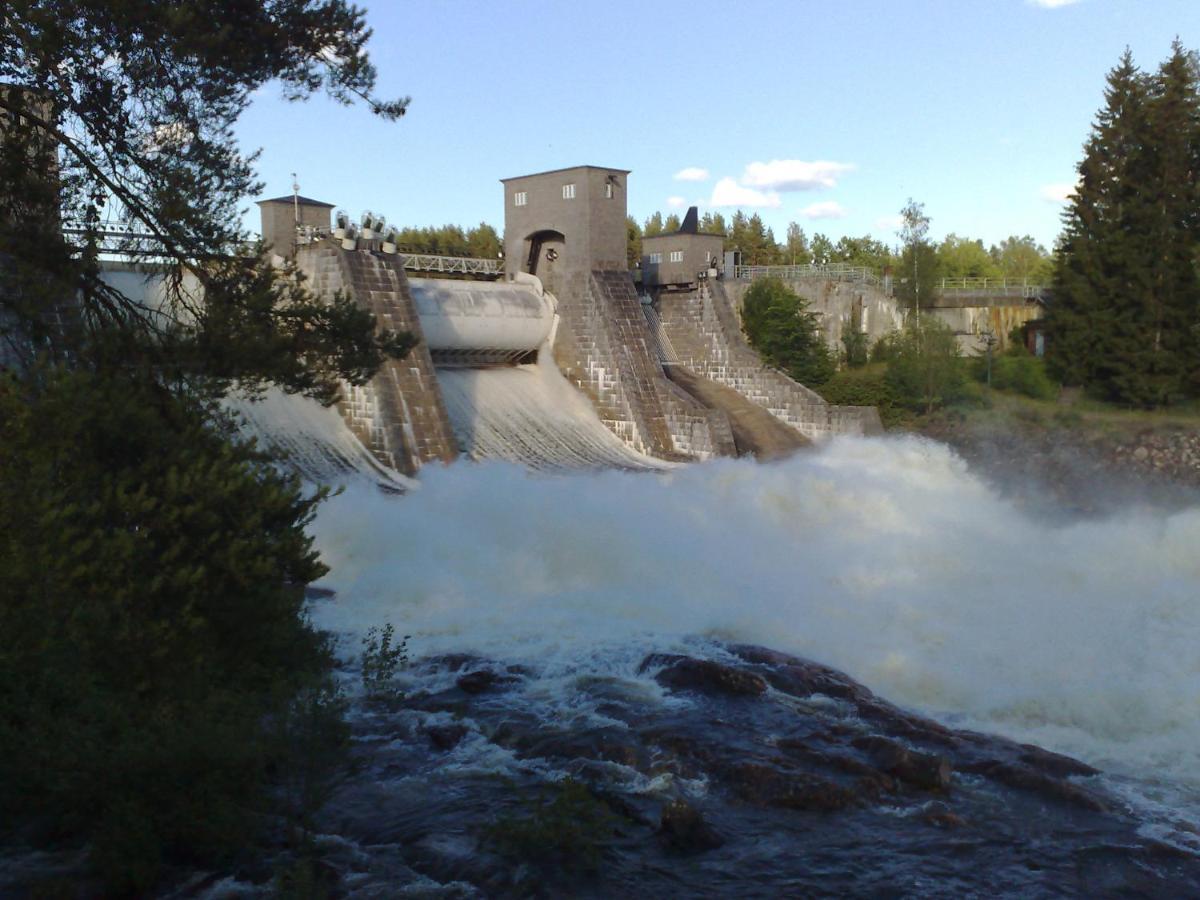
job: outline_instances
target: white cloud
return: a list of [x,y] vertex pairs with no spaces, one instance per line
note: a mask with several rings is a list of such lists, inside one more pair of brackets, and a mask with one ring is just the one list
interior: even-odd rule
[[1027,0],[1027,4],[1043,8],[1052,9],[1072,5],[1081,0]]
[[1040,188],[1039,193],[1042,199],[1047,202],[1056,203],[1060,204],[1069,202],[1076,189],[1076,184],[1053,183],[1045,185]]
[[685,198],[680,196],[671,196],[666,199],[667,206],[671,208],[681,208],[686,205],[687,202]]
[[801,215],[809,219],[834,219],[846,217],[846,211],[840,204],[835,201],[824,201],[809,205],[800,211]]
[[781,206],[781,201],[777,193],[773,191],[761,191],[739,185],[736,180],[728,176],[718,181],[714,187],[709,206],[718,207],[776,208]]
[[835,187],[839,176],[852,170],[854,165],[829,161],[773,160],[767,163],[751,162],[746,168],[741,180],[744,185],[776,191],[796,191]]
[[707,169],[699,167],[687,167],[674,174],[673,178],[680,181],[699,182],[709,180],[710,174]]

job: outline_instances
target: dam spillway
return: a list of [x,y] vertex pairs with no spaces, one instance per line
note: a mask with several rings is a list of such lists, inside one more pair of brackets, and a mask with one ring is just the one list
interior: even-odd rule
[[[345,296],[373,315],[382,330],[413,333],[419,343],[404,359],[388,359],[367,385],[344,384],[337,409],[347,428],[382,467],[412,477],[428,463],[500,458],[535,469],[656,468],[725,456],[754,455],[762,458],[840,434],[863,434],[879,427],[873,410],[836,406],[764,365],[741,335],[736,300],[704,279],[717,277],[713,249],[722,238],[680,231],[662,237],[674,274],[643,264],[640,288],[630,271],[626,229],[627,170],[578,166],[501,180],[505,187],[504,251],[498,259],[456,260],[464,265],[430,266],[398,247],[395,230],[382,234],[380,217],[364,215],[361,233],[340,213],[337,228],[329,228],[331,205],[293,195],[260,202],[264,241],[293,257],[296,267],[318,296]],[[687,358],[664,359],[660,350],[674,342]],[[762,435],[782,435],[787,440],[763,441]]]

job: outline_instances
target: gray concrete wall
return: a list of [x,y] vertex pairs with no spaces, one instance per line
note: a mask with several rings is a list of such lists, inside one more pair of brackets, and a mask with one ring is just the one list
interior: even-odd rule
[[1009,302],[996,302],[977,305],[959,305],[953,301],[938,301],[930,311],[955,332],[961,353],[967,356],[978,355],[986,351],[982,338],[984,333],[989,331],[1000,341],[994,350],[999,353],[1010,345],[1009,334],[1015,328],[1044,315],[1044,308],[1039,302],[1014,298]]
[[[903,327],[903,313],[896,299],[875,286],[822,279],[794,279],[786,282],[789,287],[810,303],[810,310],[820,317],[822,332],[829,347],[840,354],[843,350],[842,337],[848,329],[855,328],[866,333],[871,345],[885,334]],[[744,298],[752,283],[748,280],[726,280],[722,284],[739,317]]]

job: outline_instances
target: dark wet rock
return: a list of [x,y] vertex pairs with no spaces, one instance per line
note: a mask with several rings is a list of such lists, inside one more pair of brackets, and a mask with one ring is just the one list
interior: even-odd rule
[[995,760],[988,760],[961,766],[963,771],[981,775],[1010,787],[1035,793],[1047,798],[1083,807],[1098,812],[1107,812],[1109,807],[1098,795],[1074,783],[1036,770],[1025,764]]
[[483,693],[499,686],[509,685],[516,680],[515,676],[500,673],[487,669],[480,669],[460,676],[456,681],[456,686],[464,692],[473,695]]
[[852,745],[867,753],[879,769],[906,784],[928,791],[947,791],[951,784],[953,768],[949,759],[943,756],[919,752],[883,737],[867,736],[853,740]]
[[722,770],[719,775],[733,790],[739,798],[751,804],[797,810],[828,812],[839,810],[855,804],[856,797],[853,791],[833,782],[812,774],[786,771],[765,763],[746,762],[734,764]]
[[615,763],[633,768],[642,768],[646,754],[626,732],[609,729],[595,729],[575,732],[550,729],[538,729],[526,732],[516,730],[511,727],[492,737],[494,742],[514,749],[521,758],[584,759]]
[[951,810],[946,804],[938,802],[929,805],[921,812],[919,818],[926,823],[942,829],[956,829],[966,827],[968,823],[964,818]]
[[653,654],[645,659],[639,668],[640,674],[659,666],[664,666],[655,677],[660,684],[673,690],[688,690],[702,693],[753,696],[762,695],[767,689],[767,684],[763,678],[753,673],[709,660],[695,659],[690,657],[662,654]]
[[458,745],[468,732],[469,728],[460,724],[451,724],[449,725],[433,725],[425,727],[425,731],[434,747],[442,751],[449,751]]
[[1021,751],[1020,760],[1027,765],[1051,775],[1060,777],[1071,776],[1091,776],[1099,774],[1099,770],[1072,758],[1037,747],[1033,745],[1024,744],[1020,746]]
[[663,808],[657,832],[660,842],[669,850],[684,854],[699,853],[722,846],[726,841],[706,821],[700,811],[680,798]]

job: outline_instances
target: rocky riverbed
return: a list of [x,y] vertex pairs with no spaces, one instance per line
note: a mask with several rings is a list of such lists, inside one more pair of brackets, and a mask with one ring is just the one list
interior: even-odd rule
[[[1151,836],[1144,822],[1106,789],[1101,773],[1077,760],[1006,739],[951,727],[900,709],[835,669],[757,646],[702,643],[688,653],[649,654],[630,677],[589,675],[550,686],[535,669],[469,656],[430,657],[413,666],[405,699],[357,706],[354,773],[341,783],[319,819],[320,879],[332,896],[514,897],[821,896],[1180,896],[1200,893],[1200,859],[1186,848]],[[226,896],[215,889],[256,894],[265,869],[205,885],[196,896]],[[546,691],[559,693],[558,716],[544,716]]]

